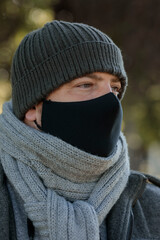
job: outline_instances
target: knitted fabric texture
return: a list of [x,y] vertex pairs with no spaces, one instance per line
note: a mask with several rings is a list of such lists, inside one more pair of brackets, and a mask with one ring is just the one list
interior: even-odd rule
[[107,35],[97,29],[87,25],[78,23],[72,23],[61,21],[56,21],[56,20],[46,24],[44,27],[30,33],[23,39],[14,55],[11,72],[12,91],[13,109],[14,113],[19,119],[23,119],[25,112],[43,99],[52,91],[64,83],[71,81],[71,80],[92,72],[107,72],[115,75],[120,79],[122,86],[122,91],[119,95],[120,100],[125,92],[125,90],[127,83],[127,77],[124,69],[122,56],[120,50]]
[[125,139],[122,133],[121,134],[114,153],[107,158],[103,158],[92,155],[78,149],[57,138],[31,128],[16,118],[12,111],[11,102],[4,104],[3,112],[0,117],[0,150],[1,162],[5,173],[17,192],[23,200],[26,213],[35,226],[35,239],[49,240],[58,239],[64,240],[68,239],[73,240],[99,240],[99,227],[110,210],[119,198],[126,185],[129,174],[129,165],[127,147]]

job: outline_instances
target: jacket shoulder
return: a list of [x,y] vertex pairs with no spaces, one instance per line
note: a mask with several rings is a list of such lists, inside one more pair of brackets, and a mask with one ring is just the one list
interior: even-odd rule
[[156,204],[155,207],[158,203],[159,208],[160,206],[160,179],[159,179],[155,177],[150,175],[146,175],[147,179],[147,182],[146,187],[141,199],[139,200],[144,201],[149,203],[151,202]]
[[[142,188],[140,193],[136,200],[135,201],[135,203],[137,199],[142,203],[140,204],[147,205],[148,207],[150,206],[154,204],[155,205],[151,207],[154,208],[157,206],[160,207],[160,179],[151,175],[147,174],[143,174],[138,172],[132,172],[131,175],[136,174],[140,176],[143,178],[145,183],[143,188]],[[134,202],[133,205],[134,207]]]
[[124,190],[116,204],[112,208],[107,217],[107,232],[109,239],[114,239],[118,240],[125,239],[140,240],[145,239],[147,240],[160,239],[160,227],[159,229],[160,221],[160,215],[159,211],[160,207],[160,186],[159,188],[160,183],[159,179],[157,179],[136,171],[131,171],[126,188]]
[[133,239],[137,239],[137,237],[141,237],[141,239],[160,239],[160,227],[159,229],[160,223],[160,180],[157,178],[153,176],[147,174],[143,174],[146,179],[146,184],[143,192],[133,207],[134,223]]

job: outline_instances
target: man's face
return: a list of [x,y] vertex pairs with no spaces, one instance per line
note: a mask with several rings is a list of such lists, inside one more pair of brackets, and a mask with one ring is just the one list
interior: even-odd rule
[[[90,100],[101,96],[106,94],[110,92],[114,93],[117,97],[118,94],[121,90],[121,83],[119,79],[115,76],[111,74],[98,72],[94,72],[83,77],[77,78],[69,82],[62,85],[58,88],[50,93],[46,98],[46,100],[56,101],[59,102],[68,102],[81,101]],[[32,127],[37,129],[37,128],[34,122],[36,120],[39,125],[41,126],[42,105],[43,103],[41,102],[32,109],[29,110],[25,115],[24,122],[28,125]]]

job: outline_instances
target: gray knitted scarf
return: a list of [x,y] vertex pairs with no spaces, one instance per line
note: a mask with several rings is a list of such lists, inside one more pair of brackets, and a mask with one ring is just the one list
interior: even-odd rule
[[126,141],[121,132],[115,151],[111,156],[104,158],[89,154],[76,148],[57,138],[45,133],[33,129],[17,119],[12,112],[12,102],[4,103],[3,113],[0,116],[0,155],[1,161],[4,171],[12,185],[24,201],[24,207],[29,219],[32,221],[35,228],[35,239],[50,240],[56,239],[61,240],[77,240],[81,239],[86,240],[99,240],[99,226],[120,196],[126,185],[129,174],[129,165]]

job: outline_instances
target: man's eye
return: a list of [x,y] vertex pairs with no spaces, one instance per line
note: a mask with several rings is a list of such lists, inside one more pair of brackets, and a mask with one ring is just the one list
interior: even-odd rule
[[117,87],[112,87],[112,91],[117,97],[120,92],[121,92],[121,88]]
[[94,84],[88,83],[83,83],[85,84],[81,84],[76,87],[83,88],[89,88]]
[[119,93],[121,90],[121,88],[117,87],[112,87],[112,91]]

